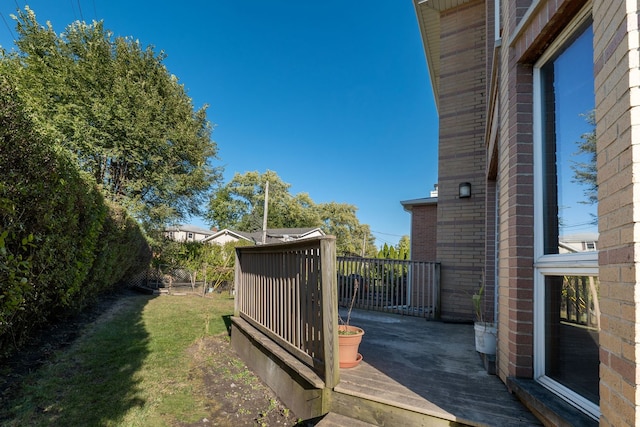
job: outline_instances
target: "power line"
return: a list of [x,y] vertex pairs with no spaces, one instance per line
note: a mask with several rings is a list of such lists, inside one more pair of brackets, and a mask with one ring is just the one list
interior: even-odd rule
[[71,7],[74,20],[77,21],[78,19],[75,9],[74,2],[73,0],[70,0],[70,5]]
[[398,237],[402,237],[405,235],[399,235],[390,233],[386,233],[377,231],[371,230],[372,233],[380,234],[390,236]]
[[80,0],[77,0],[77,3],[79,11],[81,21],[84,21],[84,19],[81,5]]
[[0,11],[0,16],[1,16],[4,23],[7,29],[11,35],[13,41],[15,42],[16,39],[3,13],[1,12]]

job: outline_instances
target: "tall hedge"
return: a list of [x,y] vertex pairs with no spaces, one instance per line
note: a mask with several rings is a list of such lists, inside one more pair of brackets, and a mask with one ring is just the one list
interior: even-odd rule
[[28,337],[30,330],[59,313],[80,309],[98,293],[114,285],[135,267],[149,261],[149,249],[139,228],[119,209],[107,205],[99,189],[91,178],[81,171],[71,153],[44,138],[35,132],[13,89],[5,79],[0,79],[0,348],[7,349],[8,344],[18,345]]

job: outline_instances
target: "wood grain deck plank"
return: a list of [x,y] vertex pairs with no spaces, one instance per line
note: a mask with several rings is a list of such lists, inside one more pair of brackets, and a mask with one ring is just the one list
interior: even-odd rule
[[353,323],[366,330],[360,350],[365,358],[356,368],[340,369],[340,383],[335,387],[336,391],[383,404],[449,420],[462,424],[484,426],[540,426],[540,422],[511,394],[497,377],[487,374],[473,346],[473,327],[469,325],[459,325],[427,322],[422,319],[354,311]]

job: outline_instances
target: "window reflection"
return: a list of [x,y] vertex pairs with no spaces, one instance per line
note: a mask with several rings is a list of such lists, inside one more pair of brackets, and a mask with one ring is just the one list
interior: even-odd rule
[[598,278],[593,276],[546,276],[545,281],[545,372],[547,376],[569,388],[595,403],[599,404],[599,332],[600,328],[599,285]]
[[545,247],[544,254],[574,253],[597,250],[597,192],[595,154],[594,87],[593,69],[592,28],[590,24],[563,50],[541,68],[543,117],[544,129],[543,134]]

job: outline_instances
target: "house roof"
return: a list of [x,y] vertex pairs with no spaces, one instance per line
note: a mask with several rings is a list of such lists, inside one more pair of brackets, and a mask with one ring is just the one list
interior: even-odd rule
[[437,205],[438,197],[429,197],[427,198],[423,198],[400,201],[406,212],[411,212],[414,206]]
[[[315,232],[319,232],[322,235],[326,235],[321,229],[316,227],[317,228],[289,228],[267,229],[266,243],[274,243],[281,242],[284,240],[296,240],[301,239]],[[257,243],[262,241],[262,231],[248,232],[227,229],[223,229],[205,239],[205,241],[213,240],[222,235],[231,235],[240,240],[241,239]]]
[[184,225],[180,224],[174,226],[166,227],[165,230],[167,232],[189,232],[201,234],[209,236],[217,232],[214,230],[207,229],[193,225]]
[[568,243],[583,242],[598,241],[599,237],[599,233],[595,232],[585,232],[583,233],[577,233],[559,236],[559,240],[562,242]]
[[471,0],[413,0],[427,61],[436,106],[439,110],[439,89],[440,67],[440,12],[469,2]]

